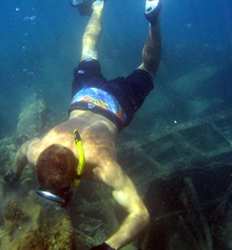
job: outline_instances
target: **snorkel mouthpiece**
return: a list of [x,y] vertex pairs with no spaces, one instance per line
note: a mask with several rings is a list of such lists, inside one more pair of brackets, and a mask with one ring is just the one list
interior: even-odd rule
[[59,196],[49,191],[45,190],[38,190],[37,189],[36,194],[39,196],[45,199],[55,203],[61,206],[65,206],[67,204],[66,200]]

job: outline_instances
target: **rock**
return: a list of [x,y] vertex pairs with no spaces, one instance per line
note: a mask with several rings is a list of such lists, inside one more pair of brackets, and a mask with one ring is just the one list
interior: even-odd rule
[[3,175],[7,170],[11,169],[14,163],[15,155],[17,150],[14,141],[13,137],[6,137],[0,140],[0,161],[1,165],[0,170],[0,174]]
[[[201,66],[186,74],[181,76],[173,82],[168,85],[176,92],[174,93],[179,93],[182,97],[187,99],[191,97],[192,98],[198,89],[203,85],[208,84],[209,80],[210,79],[218,72],[218,68],[213,65],[205,66]],[[190,84],[190,83],[194,83],[195,84]]]
[[19,143],[20,144],[25,141],[34,137],[35,137],[39,136],[41,132],[45,125],[45,121],[46,113],[47,110],[45,102],[34,94],[34,95],[29,98],[24,105],[19,115],[18,120],[16,132],[16,136]]
[[0,249],[23,250],[75,250],[75,236],[71,221],[68,215],[61,210],[51,209],[48,207],[42,207],[41,204],[30,195],[27,195],[27,198],[23,200],[19,200],[9,201],[5,208],[3,215],[4,224],[0,229],[0,235],[1,239],[0,244]]

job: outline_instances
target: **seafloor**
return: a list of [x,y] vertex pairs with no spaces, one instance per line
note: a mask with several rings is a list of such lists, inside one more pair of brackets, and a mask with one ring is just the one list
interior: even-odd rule
[[[149,228],[135,241],[124,248],[126,250],[140,249],[145,250],[225,250],[232,249],[231,235],[232,231],[231,187],[232,133],[231,127],[232,119],[232,110],[221,110],[220,112],[199,116],[193,120],[170,125],[157,117],[155,125],[151,119],[149,126],[154,126],[148,131],[142,131],[138,132],[139,122],[124,132],[119,140],[119,161],[135,182],[150,211],[152,220]],[[102,242],[105,238],[117,228],[125,215],[112,199],[110,190],[98,183],[83,182],[74,199],[69,209],[63,210],[44,203],[35,196],[36,180],[32,169],[29,165],[19,183],[11,187],[1,179],[0,195],[1,199],[0,230],[0,250],[62,250],[69,249],[84,250]],[[17,128],[14,135],[1,139],[0,147],[1,177],[14,165],[14,157],[17,150],[23,142],[35,136],[40,136],[54,123],[43,99],[34,95],[21,111],[18,118]],[[210,108],[211,103],[206,103],[202,111]],[[186,80],[180,78],[179,85]]]

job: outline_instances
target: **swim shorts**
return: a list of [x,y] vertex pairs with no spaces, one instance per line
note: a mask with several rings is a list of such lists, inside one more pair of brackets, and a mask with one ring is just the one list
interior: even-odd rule
[[91,110],[92,112],[100,114],[106,117],[116,124],[119,129],[128,126],[137,110],[141,107],[146,97],[154,87],[152,76],[147,72],[143,70],[137,69],[126,77],[119,77],[109,81],[105,79],[101,72],[101,66],[97,60],[90,59],[82,61],[74,71],[74,78],[72,86],[72,99],[69,111],[70,112],[76,109],[87,110]]

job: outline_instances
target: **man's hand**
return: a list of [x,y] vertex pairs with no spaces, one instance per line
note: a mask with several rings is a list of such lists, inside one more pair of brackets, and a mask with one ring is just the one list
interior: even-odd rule
[[116,249],[111,248],[108,244],[104,243],[100,245],[92,248],[89,250],[114,250]]
[[4,181],[9,184],[16,184],[18,180],[18,178],[16,174],[13,170],[9,170],[4,176]]

